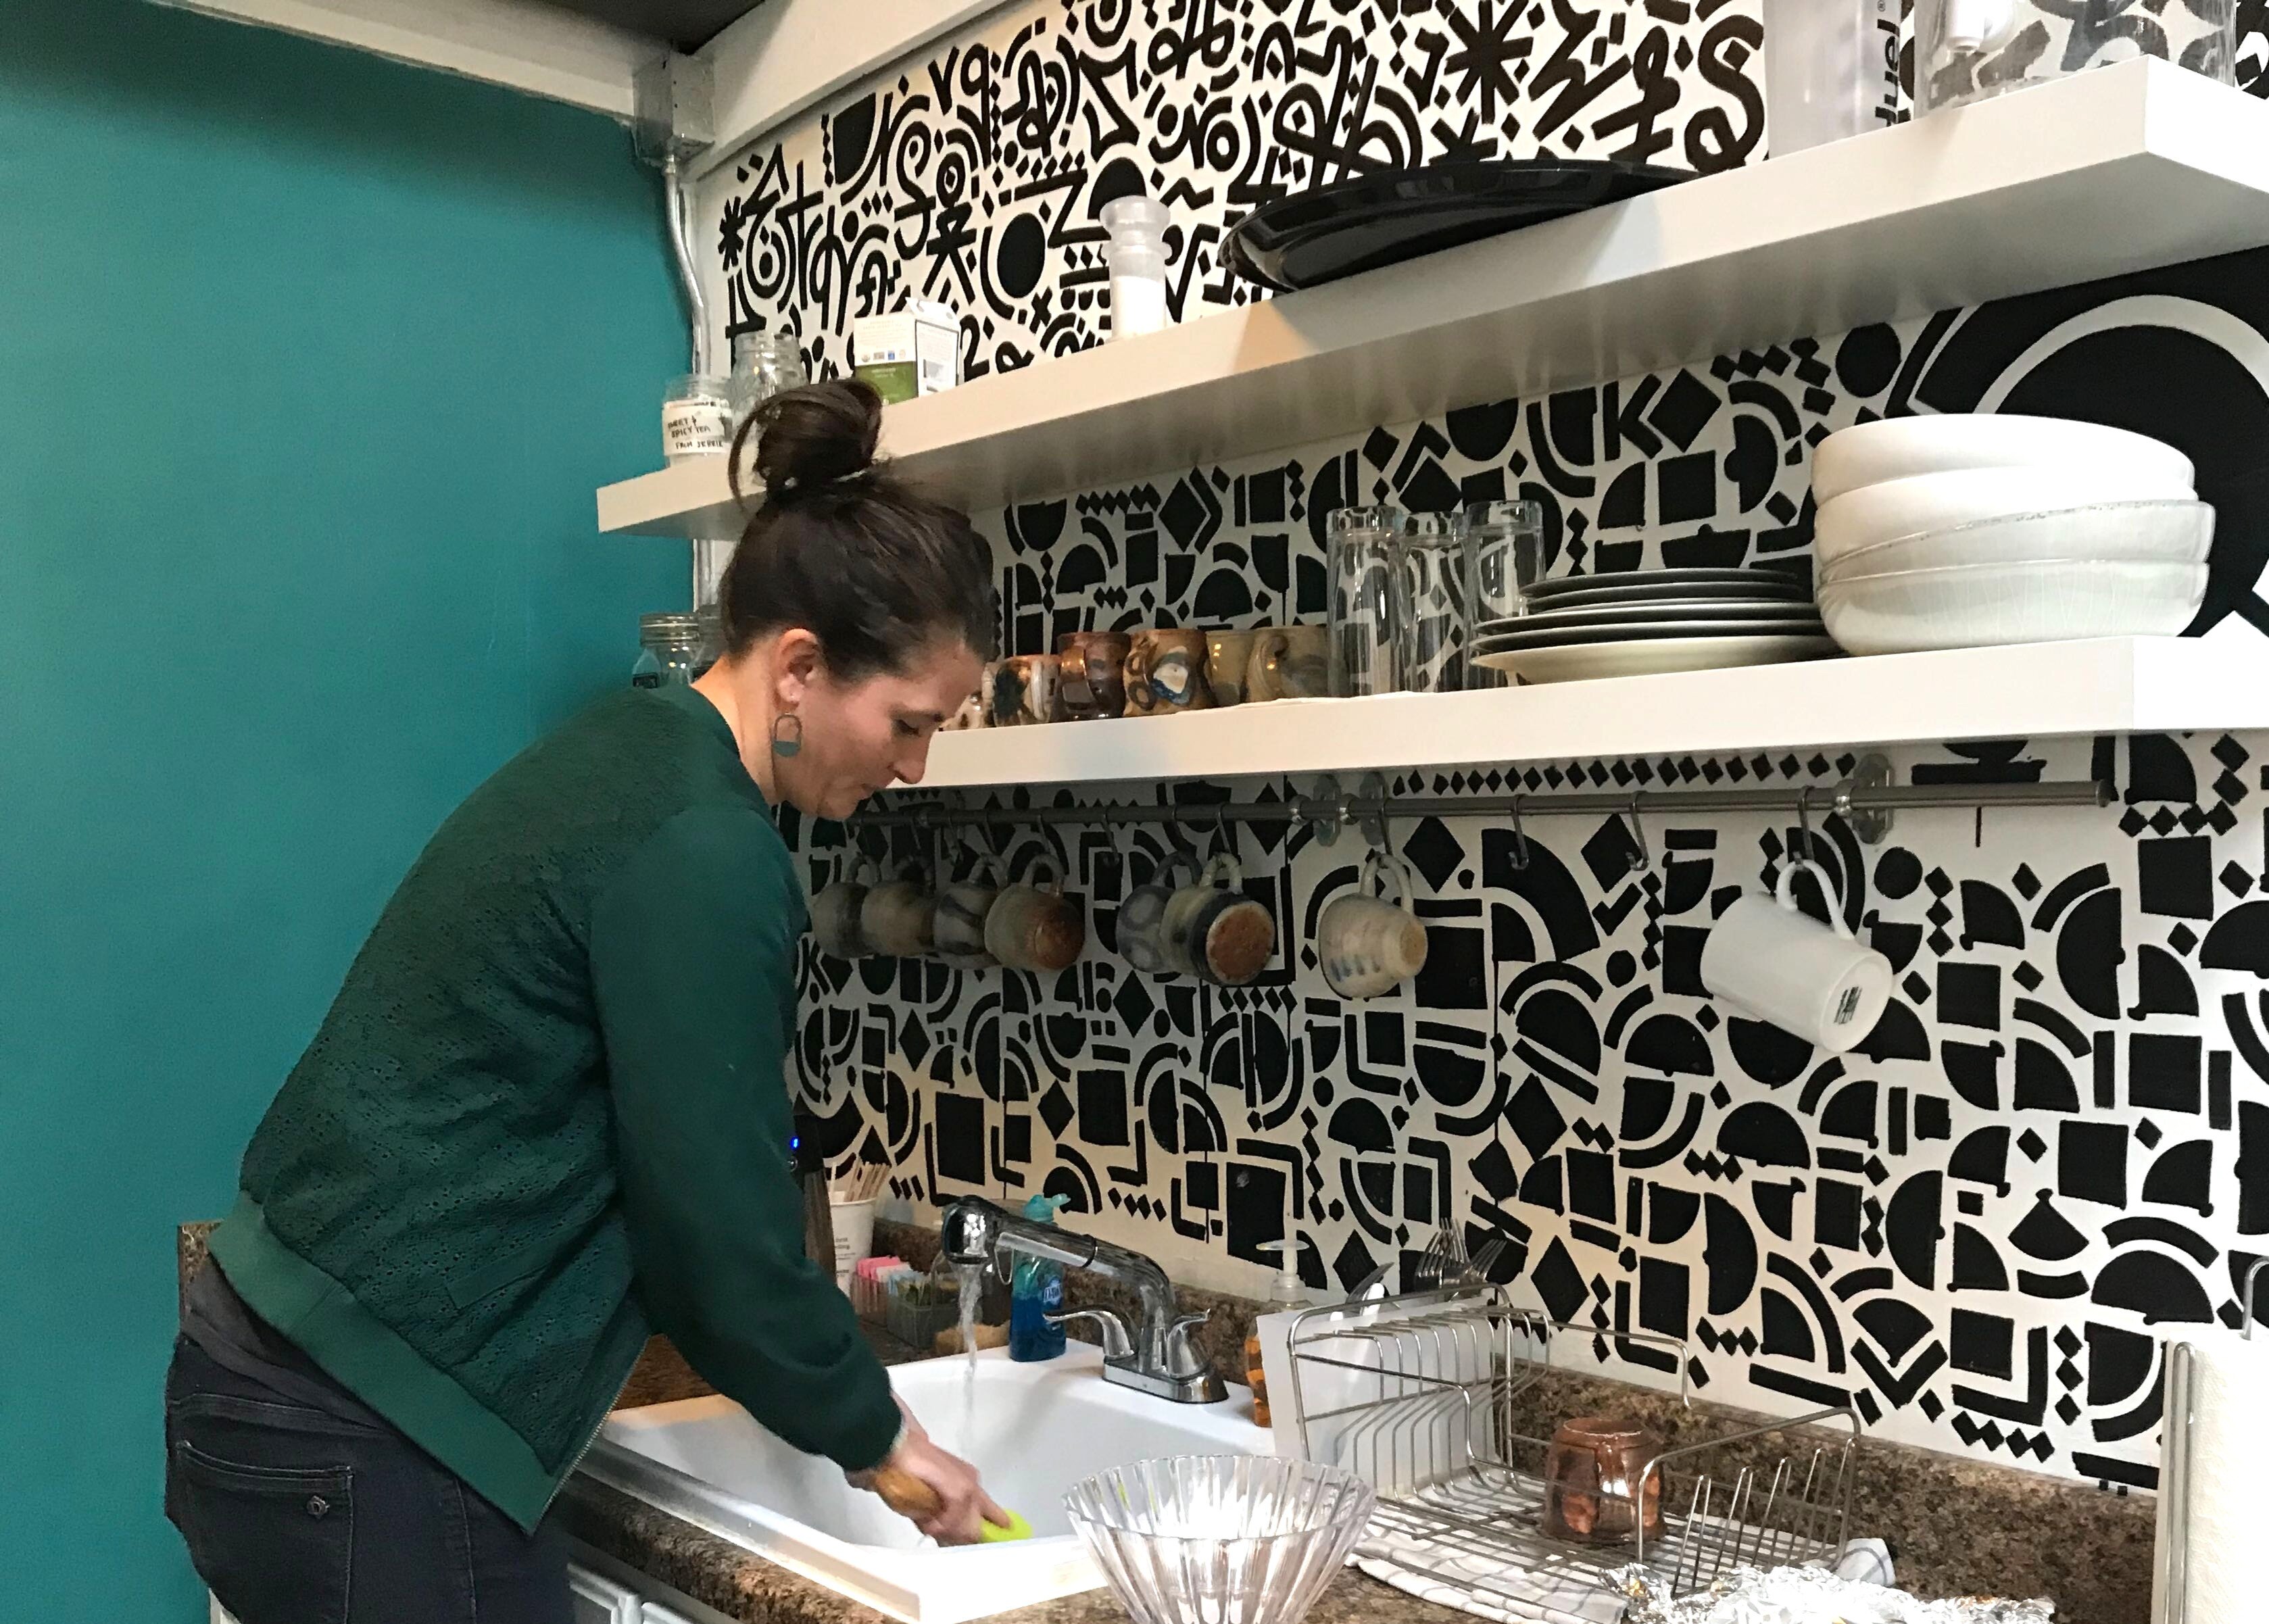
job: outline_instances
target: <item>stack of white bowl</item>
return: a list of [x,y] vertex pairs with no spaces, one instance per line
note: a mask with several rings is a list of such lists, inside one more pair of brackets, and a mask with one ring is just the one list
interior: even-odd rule
[[2175,634],[2190,622],[2204,596],[2214,513],[2194,494],[2192,462],[2170,446],[2131,432],[2073,420],[1983,414],[1900,417],[1865,424],[1829,435],[1814,454],[1815,594],[1828,633],[1848,652],[1860,654],[2113,636]]

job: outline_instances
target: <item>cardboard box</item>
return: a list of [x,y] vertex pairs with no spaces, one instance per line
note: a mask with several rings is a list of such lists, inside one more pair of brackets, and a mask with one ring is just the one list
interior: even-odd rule
[[960,331],[957,316],[950,306],[939,302],[916,300],[903,311],[885,315],[859,317],[854,321],[853,343],[854,374],[873,385],[886,403],[905,401],[954,387],[959,380]]

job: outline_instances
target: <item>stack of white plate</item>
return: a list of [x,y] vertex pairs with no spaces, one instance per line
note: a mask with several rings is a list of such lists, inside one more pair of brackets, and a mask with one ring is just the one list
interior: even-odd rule
[[1793,577],[1765,569],[1672,568],[1566,578],[1535,585],[1527,594],[1527,613],[1519,617],[1486,622],[1476,628],[1475,662],[1532,683],[1770,664],[1836,653],[1807,586]]
[[2194,496],[2192,464],[2176,449],[2144,436],[2085,422],[1996,415],[1953,415],[1881,420],[1829,435],[1814,459],[1816,593],[1827,631],[1847,651],[1866,653],[2179,631],[2194,615],[2205,592],[2214,512]]

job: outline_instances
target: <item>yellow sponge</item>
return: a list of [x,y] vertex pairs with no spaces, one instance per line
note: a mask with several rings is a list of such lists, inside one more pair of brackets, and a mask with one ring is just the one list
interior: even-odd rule
[[1005,1527],[980,1520],[980,1541],[987,1543],[999,1543],[1031,1539],[1033,1532],[1026,1518],[1010,1510],[1008,1514],[1009,1521]]

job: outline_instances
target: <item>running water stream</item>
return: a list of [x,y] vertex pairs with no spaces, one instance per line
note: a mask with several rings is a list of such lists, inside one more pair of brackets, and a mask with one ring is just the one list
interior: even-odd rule
[[958,1325],[965,1360],[962,1421],[956,1451],[966,1458],[974,1443],[976,1433],[975,1408],[978,1372],[975,1326],[978,1306],[983,1286],[984,1266],[959,1266]]

